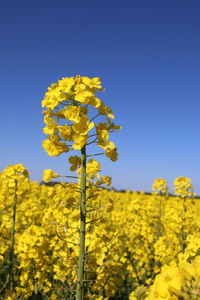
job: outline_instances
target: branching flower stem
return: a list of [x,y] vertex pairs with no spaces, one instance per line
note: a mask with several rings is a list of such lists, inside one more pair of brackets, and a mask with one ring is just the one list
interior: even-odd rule
[[58,177],[71,178],[78,179],[78,177],[76,176],[60,176]]
[[96,142],[97,140],[97,138],[92,141],[87,143],[86,145],[89,145]]
[[101,115],[99,114],[95,115],[92,119],[91,117],[90,122],[92,121],[99,116]]
[[88,155],[87,156],[87,157],[91,157],[95,156],[104,155],[106,153],[103,152],[101,153],[94,154]]
[[81,150],[81,181],[80,183],[81,187],[80,208],[80,248],[79,252],[78,271],[78,278],[76,296],[76,300],[83,300],[84,294],[84,283],[85,263],[85,243],[86,223],[86,146],[84,146]]
[[182,221],[181,232],[182,248],[182,252],[183,254],[185,250],[187,245],[186,244],[187,233],[186,232],[186,216],[187,210],[186,201],[186,197],[184,197],[183,200],[183,214]]

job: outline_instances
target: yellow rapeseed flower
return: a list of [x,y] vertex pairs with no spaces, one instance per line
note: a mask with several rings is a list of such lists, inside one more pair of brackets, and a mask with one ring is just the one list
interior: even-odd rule
[[49,182],[52,178],[57,178],[60,176],[58,174],[54,172],[50,169],[46,169],[45,171],[44,169],[43,175],[43,179],[45,182]]

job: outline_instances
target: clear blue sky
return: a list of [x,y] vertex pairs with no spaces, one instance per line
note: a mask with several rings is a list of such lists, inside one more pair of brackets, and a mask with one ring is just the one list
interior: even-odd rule
[[41,102],[48,86],[62,77],[81,75],[92,77],[97,76],[101,77],[105,91],[100,98],[113,109],[116,116],[116,122],[124,127],[119,133],[112,136],[119,148],[119,161],[114,163],[105,158],[102,162],[103,174],[113,176],[113,187],[120,188],[150,191],[153,180],[159,177],[165,178],[171,187],[176,176],[186,176],[192,178],[196,193],[200,194],[200,27],[200,0],[172,0],[88,1],[47,0],[23,1],[1,1],[0,10],[0,70],[1,112],[0,123],[1,129],[0,170],[10,164],[23,163],[31,173],[31,180],[41,180],[43,169],[49,168],[61,173],[66,173],[67,156],[49,157],[43,150],[41,143],[45,137],[42,132],[43,122]]

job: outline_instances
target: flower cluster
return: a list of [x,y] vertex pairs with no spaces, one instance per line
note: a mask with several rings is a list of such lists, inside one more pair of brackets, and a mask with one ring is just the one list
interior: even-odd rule
[[[96,95],[98,92],[103,90],[101,83],[100,78],[96,77],[92,78],[77,76],[75,77],[63,78],[49,87],[42,102],[42,107],[47,108],[44,112],[44,122],[46,125],[43,130],[47,137],[47,139],[43,141],[43,146],[44,148],[50,156],[58,156],[63,153],[73,150],[81,150],[85,144],[95,143],[105,151],[106,156],[110,158],[113,161],[117,160],[118,155],[116,146],[113,142],[109,141],[110,133],[120,129],[121,127],[111,122],[110,118],[113,119],[114,117],[112,110],[107,106]],[[105,122],[100,122],[96,124],[92,121],[99,117],[103,116],[107,117]],[[96,114],[92,116],[95,112],[97,110]]]
[[43,179],[45,182],[49,182],[52,178],[57,178],[60,176],[58,174],[54,172],[50,169],[46,169],[46,171],[45,169],[43,175]]
[[193,187],[191,183],[191,179],[183,176],[179,176],[181,177],[176,178],[174,182],[174,185],[175,189],[174,190],[176,195],[177,195],[183,198],[186,197],[190,196],[194,196],[193,189]]
[[167,194],[167,193],[169,189],[168,185],[165,179],[161,178],[157,178],[159,179],[155,179],[154,184],[153,182],[152,189],[153,193],[157,194],[161,193],[162,194]]

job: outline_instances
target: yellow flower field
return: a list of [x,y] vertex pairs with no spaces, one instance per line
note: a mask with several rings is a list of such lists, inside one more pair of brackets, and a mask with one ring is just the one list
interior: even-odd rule
[[[200,221],[199,216],[200,202],[199,198],[194,198],[190,181],[183,176],[175,180],[175,191],[178,195],[174,197],[167,195],[168,185],[163,179],[158,179],[154,182],[152,195],[128,191],[124,193],[105,190],[94,186],[88,190],[87,199],[86,247],[85,294],[84,299],[144,299],[148,300],[159,299],[200,299]],[[76,184],[70,183],[60,183],[53,186],[41,185],[36,182],[29,182],[28,173],[24,166],[18,164],[6,168],[0,175],[0,237],[0,299],[34,299],[57,299],[74,299],[77,280],[77,264],[79,252],[79,191]],[[15,227],[13,227],[13,217],[15,205]]]

